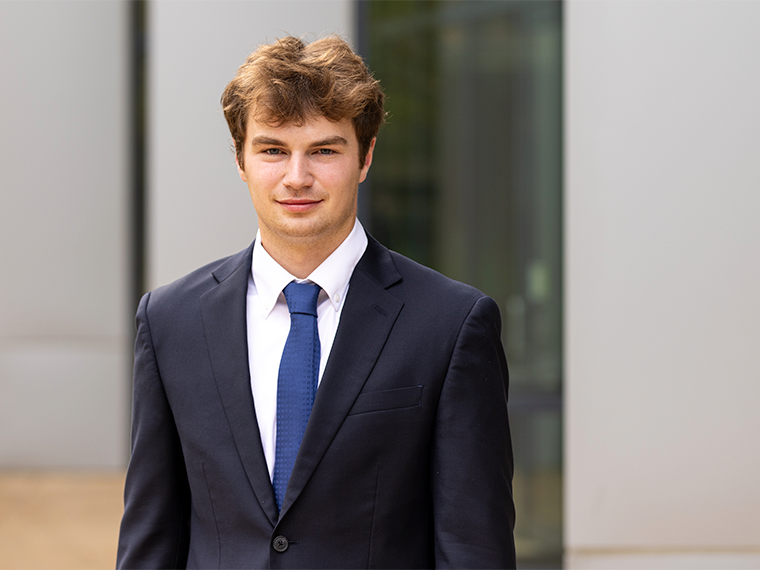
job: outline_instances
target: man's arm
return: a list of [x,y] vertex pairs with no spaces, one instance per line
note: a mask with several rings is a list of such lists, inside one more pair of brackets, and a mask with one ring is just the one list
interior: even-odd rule
[[147,313],[150,293],[141,299],[136,318],[137,330],[135,349],[133,409],[132,420],[132,453],[125,486],[125,510],[121,525],[117,558],[117,568],[185,568],[188,553],[190,496],[184,460],[178,435],[158,368]]
[[515,513],[511,487],[513,464],[507,409],[508,374],[506,361],[500,339],[500,320],[498,308],[492,299],[484,297],[475,302],[459,333],[439,402],[432,447],[431,478],[435,540],[436,568],[515,568],[514,529]]

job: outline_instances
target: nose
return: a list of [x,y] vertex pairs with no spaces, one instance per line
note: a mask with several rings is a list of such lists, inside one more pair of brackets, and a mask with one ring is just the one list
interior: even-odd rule
[[288,161],[287,168],[283,180],[283,184],[287,187],[296,190],[311,186],[313,179],[309,166],[309,162],[307,157],[298,153],[293,153]]

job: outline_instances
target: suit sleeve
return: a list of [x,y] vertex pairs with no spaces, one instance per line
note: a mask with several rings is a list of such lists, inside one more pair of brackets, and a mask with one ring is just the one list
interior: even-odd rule
[[137,331],[135,347],[133,409],[132,414],[132,453],[127,474],[124,497],[125,509],[121,525],[117,557],[117,568],[185,568],[188,553],[190,496],[185,465],[178,434],[159,371],[148,319],[148,307],[150,296],[150,292],[141,299],[136,318]]
[[512,489],[513,461],[507,407],[508,373],[506,360],[500,339],[500,319],[497,304],[489,297],[483,297],[476,302],[461,327],[450,363],[439,401],[432,446],[431,467],[431,484],[436,568],[516,568],[513,533],[515,517]]

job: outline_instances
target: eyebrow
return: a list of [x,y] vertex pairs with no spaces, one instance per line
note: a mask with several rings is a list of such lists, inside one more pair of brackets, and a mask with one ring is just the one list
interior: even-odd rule
[[284,146],[283,142],[275,138],[269,137],[262,135],[254,137],[251,141],[251,145],[265,145],[280,146]]
[[[345,138],[338,135],[330,137],[310,143],[309,147],[317,147],[337,145],[348,146],[348,142]],[[263,135],[259,135],[254,137],[251,141],[251,145],[256,146],[265,146],[269,145],[274,146],[286,146],[284,142],[275,138]]]
[[348,141],[344,138],[340,136],[336,135],[335,136],[329,137],[320,141],[317,141],[310,146],[315,147],[337,145],[341,145],[348,146]]

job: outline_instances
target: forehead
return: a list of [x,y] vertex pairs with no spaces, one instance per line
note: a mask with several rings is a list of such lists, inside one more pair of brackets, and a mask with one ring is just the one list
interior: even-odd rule
[[303,123],[287,122],[279,125],[275,125],[255,119],[251,114],[247,126],[247,138],[250,142],[256,137],[263,136],[280,139],[284,142],[288,141],[305,143],[324,140],[339,137],[345,139],[348,145],[358,144],[352,122],[348,119],[343,119],[339,121],[332,121],[323,116],[306,118]]

